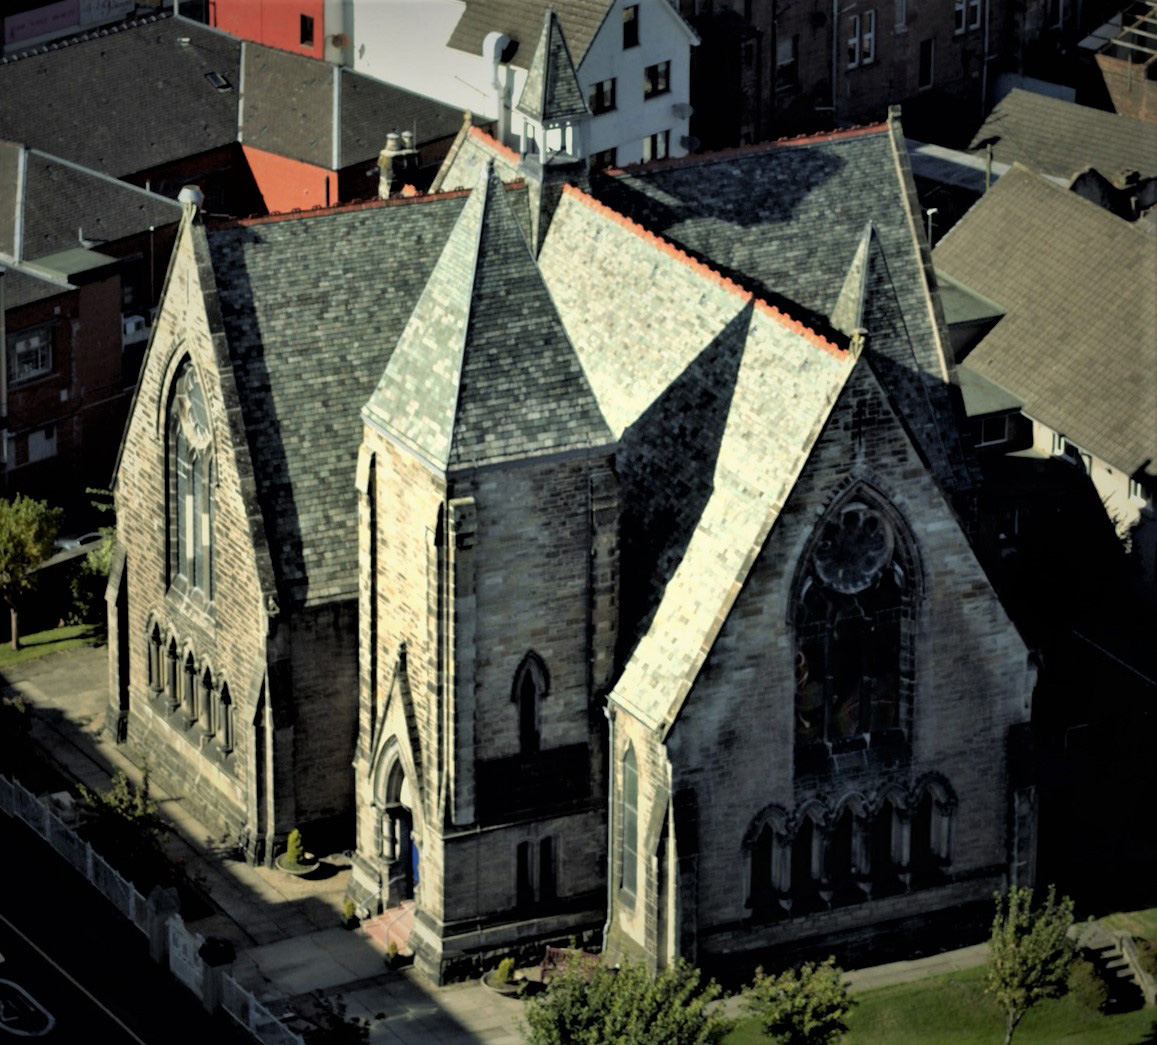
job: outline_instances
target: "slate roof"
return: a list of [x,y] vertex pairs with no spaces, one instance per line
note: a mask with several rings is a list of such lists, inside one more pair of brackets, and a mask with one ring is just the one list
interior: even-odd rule
[[[66,158],[97,171],[120,177],[236,141],[240,50],[239,40],[184,18],[158,16],[54,44],[33,54],[0,59],[0,135]],[[218,92],[204,76],[214,71],[224,77],[233,89]]]
[[[78,247],[81,228],[86,239],[101,242],[119,240],[154,227],[174,224],[180,219],[181,207],[177,202],[46,153],[8,142],[0,142],[0,200],[7,204],[0,213],[0,263],[13,266]],[[5,278],[5,306],[10,308],[62,292],[63,287],[13,270]],[[21,230],[20,241],[16,242],[16,228]]]
[[1083,106],[1016,88],[997,104],[975,135],[971,147],[977,150],[981,142],[995,137],[994,159],[1005,164],[1020,163],[1040,173],[1068,179],[1086,167],[1093,167],[1111,180],[1119,182],[1123,172],[1136,169],[1144,176],[1157,176],[1157,127],[1129,117]]
[[[247,42],[243,45],[244,95],[240,116],[244,144],[328,169],[341,169],[360,162],[375,162],[390,130],[414,130],[419,144],[454,136],[462,122],[461,110],[355,72],[302,56]],[[339,128],[336,154],[334,146],[335,115]],[[334,107],[335,82],[339,108]]]
[[768,532],[778,516],[854,363],[847,353],[727,279],[579,191],[565,190],[538,260],[612,433],[621,440],[616,460],[624,509],[624,628],[633,629],[637,642],[611,697],[654,728],[670,721],[687,695]]
[[487,167],[465,206],[363,416],[379,425],[441,470],[476,466],[520,458],[607,446],[613,442],[497,175]]
[[568,47],[554,10],[549,8],[544,17],[543,26],[516,109],[532,119],[544,123],[590,114],[581,88],[578,83]]
[[946,330],[929,282],[932,278],[901,129],[895,119],[888,124],[829,135],[781,142],[647,166],[591,182],[601,200],[720,270],[760,297],[829,336],[841,336],[832,318],[869,222],[874,230],[869,254],[864,315],[871,361],[943,488],[951,491],[970,482],[969,460],[959,440],[946,382],[950,374]]
[[1125,221],[1022,167],[1015,167],[936,245],[934,263],[956,281],[999,304],[1006,314],[961,364],[1019,398],[1027,414],[1070,439],[1077,445],[1129,474],[1157,457],[1157,235]]
[[485,36],[494,31],[503,33],[520,44],[512,60],[515,65],[526,69],[533,58],[533,49],[539,39],[545,13],[549,6],[557,13],[573,56],[580,65],[604,19],[614,6],[610,0],[497,0],[467,0],[464,12],[449,40],[449,47],[476,55],[481,54]]
[[357,587],[357,524],[355,468],[362,433],[360,411],[381,375],[465,201],[461,196],[443,196],[229,225],[208,231],[209,246],[267,533],[282,597],[302,604],[352,597]]

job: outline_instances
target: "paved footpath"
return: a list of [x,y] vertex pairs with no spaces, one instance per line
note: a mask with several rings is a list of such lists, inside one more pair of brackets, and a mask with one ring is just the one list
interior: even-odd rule
[[[229,939],[238,954],[231,973],[276,1014],[307,1013],[318,992],[341,1001],[348,1015],[370,1020],[370,1042],[509,1045],[522,1041],[522,1002],[494,994],[476,982],[439,988],[429,985],[409,969],[387,971],[381,946],[362,931],[339,928],[349,864],[340,854],[323,859],[322,875],[306,880],[235,860],[226,844],[198,820],[179,795],[167,792],[152,780],[150,792],[173,829],[165,843],[167,854],[207,891],[209,914],[186,923],[193,932]],[[103,791],[117,770],[139,783],[142,774],[104,730],[107,701],[107,650],[102,647],[51,655],[6,669],[0,676],[0,695],[19,695],[33,707],[32,738],[66,777]],[[980,965],[985,959],[985,944],[933,956],[848,972],[854,990],[866,990]]]

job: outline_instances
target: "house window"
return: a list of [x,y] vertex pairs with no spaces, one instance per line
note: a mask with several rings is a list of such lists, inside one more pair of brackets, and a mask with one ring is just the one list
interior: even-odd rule
[[921,41],[919,53],[918,78],[918,88],[927,89],[933,85],[934,71],[934,41],[931,37]]
[[623,8],[623,48],[627,49],[639,46],[639,5],[630,5]]
[[593,154],[590,159],[590,166],[592,170],[604,170],[615,166],[617,161],[616,153],[616,149],[612,147],[611,149],[602,150]]
[[201,689],[199,711],[199,715],[204,733],[208,736],[212,736],[217,730],[217,703],[214,697],[214,686],[211,671],[206,667],[201,679]]
[[214,470],[208,406],[196,370],[187,359],[175,379],[169,414],[169,459],[170,583],[179,576],[192,588],[200,590],[212,598],[213,494]]
[[174,638],[169,644],[167,652],[168,669],[167,674],[167,693],[170,710],[176,711],[180,704],[179,675],[179,656]]
[[533,864],[534,848],[532,843],[528,841],[518,843],[516,857],[516,875],[515,902],[517,908],[524,909],[533,905],[534,899],[533,876]]
[[557,883],[555,849],[555,839],[549,836],[540,840],[539,849],[538,898],[541,901],[549,901],[554,899],[557,893]]
[[807,560],[795,605],[796,746],[845,744],[853,738],[862,745],[866,736],[903,727],[901,665],[911,660],[913,570],[904,540],[884,511],[865,500],[851,498],[821,521]]
[[633,748],[629,745],[622,763],[622,862],[620,882],[620,888],[633,896],[636,890],[637,868],[637,852],[638,812],[637,808],[638,790],[637,765]]
[[642,162],[646,163],[668,158],[670,131],[666,130],[652,135],[643,140],[643,149]]
[[50,425],[43,428],[29,432],[27,439],[27,462],[32,463],[54,457],[57,452],[57,445],[56,430],[54,425]]
[[611,78],[595,83],[591,88],[589,100],[589,104],[592,114],[596,115],[614,110],[616,106],[616,78]]
[[849,16],[848,23],[847,46],[847,68],[854,68],[858,66],[860,58],[860,16],[858,14]]
[[186,657],[184,667],[183,703],[186,715],[190,723],[195,722],[198,716],[198,688],[196,667],[191,651]]
[[1049,25],[1054,28],[1062,28],[1064,23],[1065,15],[1065,9],[1064,0],[1049,0],[1048,11],[1049,9]]
[[162,638],[158,627],[155,623],[148,640],[147,660],[148,672],[148,683],[150,691],[155,696],[164,690]]
[[799,34],[789,36],[783,36],[777,39],[776,48],[776,59],[775,82],[777,88],[793,87],[798,81]]
[[540,658],[532,652],[526,654],[515,675],[513,698],[518,711],[520,750],[523,755],[536,755],[540,748],[540,702],[546,697],[548,685],[546,670]]
[[51,325],[44,325],[24,330],[8,336],[8,379],[10,384],[16,384],[42,377],[52,372]]
[[302,14],[300,17],[300,45],[312,47],[314,44],[314,17]]
[[876,11],[873,9],[865,12],[862,24],[860,55],[860,65],[868,65],[873,63],[875,59],[876,21]]
[[980,0],[954,0],[954,30],[956,34],[962,33],[967,29],[977,29],[980,25]]
[[670,89],[670,61],[665,61],[660,63],[646,67],[644,71],[644,100],[668,93]]
[[996,416],[986,416],[981,418],[979,438],[976,444],[979,447],[991,446],[1006,442],[1009,437],[1009,425],[1010,419],[1008,414]]
[[894,12],[894,27],[896,32],[905,32],[907,27],[907,0],[896,0]]

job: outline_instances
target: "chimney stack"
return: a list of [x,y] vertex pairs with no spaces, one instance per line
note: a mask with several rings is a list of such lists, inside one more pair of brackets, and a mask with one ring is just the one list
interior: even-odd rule
[[418,153],[414,143],[414,135],[412,131],[403,131],[400,135],[395,131],[388,132],[386,144],[379,155],[379,187],[378,194],[380,199],[388,199],[403,187],[403,176],[416,172],[418,168]]

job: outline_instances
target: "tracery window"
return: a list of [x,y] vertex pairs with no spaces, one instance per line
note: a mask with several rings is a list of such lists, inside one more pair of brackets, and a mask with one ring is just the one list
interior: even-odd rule
[[912,601],[912,566],[894,526],[884,511],[857,497],[846,502],[823,521],[805,566],[794,609],[796,640],[796,745],[827,743],[904,727],[902,712],[902,666],[912,630],[904,623],[905,607]]
[[192,588],[200,590],[212,598],[213,497],[212,492],[215,479],[208,405],[195,368],[187,359],[175,378],[168,419],[169,463],[169,569],[170,583],[179,576]]
[[233,735],[233,708],[229,689],[227,683],[222,683],[219,694],[219,719],[218,726],[222,750],[227,753],[232,751],[234,742]]

